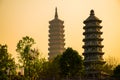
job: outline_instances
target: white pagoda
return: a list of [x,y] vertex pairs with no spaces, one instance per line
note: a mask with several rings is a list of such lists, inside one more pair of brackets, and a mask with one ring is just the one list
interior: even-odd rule
[[63,21],[58,18],[57,7],[55,10],[55,16],[53,20],[49,21],[49,25],[50,23],[49,28],[49,45],[48,43],[49,46],[48,51],[49,49],[49,54],[48,52],[49,58],[47,59],[52,60],[58,55],[62,54],[65,50],[64,46],[65,46],[64,40],[65,42],[64,35],[65,37],[64,32],[64,24],[63,26],[64,21]]

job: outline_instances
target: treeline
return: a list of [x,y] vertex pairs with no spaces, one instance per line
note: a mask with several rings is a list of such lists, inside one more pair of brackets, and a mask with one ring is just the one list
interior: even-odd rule
[[[70,80],[68,79],[80,80],[84,78],[85,70],[84,71],[83,59],[76,50],[74,50],[71,48],[67,48],[65,52],[64,51],[62,55],[59,55],[52,60],[51,61],[47,61],[46,59],[41,57],[38,49],[32,48],[32,47],[35,43],[34,39],[30,37],[26,36],[27,37],[24,37],[20,40],[19,41],[17,45],[16,51],[17,51],[19,55],[18,60],[19,60],[19,64],[17,64],[15,63],[15,59],[11,57],[7,50],[7,45],[0,45],[0,80]],[[114,63],[110,63],[109,61],[102,67],[98,67],[100,66],[96,67],[101,70],[101,69],[108,74],[110,74],[108,75],[116,80],[120,80],[120,65],[115,65]],[[23,71],[18,71],[19,69]]]

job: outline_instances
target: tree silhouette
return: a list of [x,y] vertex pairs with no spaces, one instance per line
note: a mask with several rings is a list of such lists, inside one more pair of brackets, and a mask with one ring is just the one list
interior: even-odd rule
[[14,76],[15,76],[16,73],[15,68],[16,68],[14,58],[11,58],[11,56],[8,52],[7,49],[7,45],[0,45],[0,80],[7,80],[12,77],[11,76],[13,77]]
[[28,59],[28,54],[29,56],[28,52],[29,54],[30,48],[31,48],[34,43],[35,45],[35,43],[34,39],[29,37],[30,36],[25,36],[27,37],[23,37],[21,41],[20,39],[19,42],[18,42],[16,51],[19,53],[20,53],[20,55],[23,61],[26,61],[24,60]]
[[67,48],[65,52],[63,52],[63,54],[60,59],[60,65],[61,75],[64,77],[73,77],[80,76],[81,72],[82,74],[83,68],[83,62],[82,57],[78,54],[79,53],[71,48]]
[[29,37],[30,36],[25,36],[27,37],[23,37],[22,40],[21,40],[18,42],[16,51],[20,54],[19,61],[20,62],[23,64],[25,74],[24,75],[25,77],[30,79],[31,75],[32,75],[31,72],[32,68],[31,70],[33,63],[32,59],[33,60],[35,57],[31,54],[37,54],[36,51],[32,50],[31,48],[34,43],[35,45],[35,43],[34,39]]
[[120,63],[113,71],[113,76],[116,80],[120,80]]

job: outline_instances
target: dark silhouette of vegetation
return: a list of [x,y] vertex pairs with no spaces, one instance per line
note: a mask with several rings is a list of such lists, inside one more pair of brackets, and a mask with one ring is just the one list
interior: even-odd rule
[[16,51],[20,54],[19,63],[20,61],[23,65],[24,69],[24,75],[26,79],[32,79],[36,80],[38,77],[38,73],[42,65],[41,64],[42,62],[40,58],[39,60],[39,54],[40,54],[38,50],[36,49],[32,49],[32,45],[36,43],[35,42],[34,39],[27,36],[25,37],[23,37],[22,40],[21,40],[18,42]]
[[113,71],[113,76],[115,79],[116,80],[120,80],[120,63]]
[[7,45],[0,45],[0,80],[8,80],[9,78],[13,78],[16,74],[15,67],[16,69],[14,58],[11,58],[11,55],[8,53],[7,49]]
[[[28,36],[24,37],[18,42],[16,51],[18,52],[20,56],[19,57],[19,66],[16,63],[15,65],[14,57],[13,59],[9,53],[8,53],[7,49],[7,45],[0,45],[0,80],[67,80],[71,79],[75,80],[79,79],[81,80],[84,76],[84,71],[83,60],[79,53],[71,48],[67,48],[65,52],[64,51],[62,55],[59,55],[52,60],[50,61],[48,61],[44,58],[40,57],[40,53],[39,50],[32,47],[35,43],[34,39]],[[110,60],[105,60],[107,61],[105,65],[103,66],[96,65],[92,65],[92,66],[105,72],[111,76],[115,78],[115,80],[120,80],[120,66],[119,64],[116,68],[116,61],[112,58],[108,59]],[[23,74],[20,72],[17,73],[16,69],[19,67],[25,69]]]
[[19,62],[22,62],[23,64],[27,64],[26,63],[28,60],[29,59],[31,58],[29,53],[33,44],[35,44],[35,43],[34,39],[27,36],[25,37],[23,37],[21,41],[20,39],[19,42],[18,42],[16,51],[19,53],[20,53],[20,57]]
[[60,59],[60,68],[62,77],[71,78],[73,78],[81,76],[83,71],[83,62],[82,57],[78,54],[79,53],[71,48],[67,48],[65,52],[63,54]]
[[55,80],[53,79],[57,80],[60,80],[59,69],[58,65],[59,66],[57,63],[50,62],[46,61],[48,62],[44,62],[42,68],[43,70],[39,73],[41,74],[39,74],[41,79],[46,80]]
[[55,60],[44,62],[43,64],[43,68],[42,66],[43,71],[41,71],[40,75],[42,79],[47,80],[58,80],[67,79],[74,78],[78,78],[82,77],[83,73],[83,62],[82,57],[78,54],[79,53],[71,48],[69,48],[62,54],[64,55],[58,55],[58,56],[53,59]]
[[102,70],[111,76],[113,75],[113,70],[118,64],[117,60],[113,57],[111,57],[109,56],[106,60],[106,62],[103,66]]

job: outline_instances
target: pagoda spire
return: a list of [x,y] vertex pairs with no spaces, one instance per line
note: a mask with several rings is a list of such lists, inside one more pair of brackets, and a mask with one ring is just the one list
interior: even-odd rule
[[95,15],[94,12],[93,8],[90,12],[90,15]]
[[57,7],[55,9],[55,19],[58,19]]

